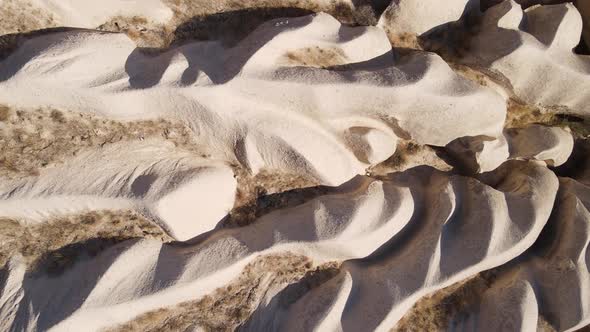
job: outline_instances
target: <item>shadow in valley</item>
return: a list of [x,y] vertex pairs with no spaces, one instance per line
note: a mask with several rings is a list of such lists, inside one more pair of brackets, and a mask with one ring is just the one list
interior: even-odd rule
[[36,329],[47,330],[65,319],[82,306],[103,276],[125,250],[137,243],[140,239],[132,239],[116,244],[117,240],[108,238],[98,238],[83,242],[71,244],[57,250],[44,254],[31,271],[26,273],[22,285],[22,296],[11,328],[16,331],[29,330],[30,315],[36,314]]

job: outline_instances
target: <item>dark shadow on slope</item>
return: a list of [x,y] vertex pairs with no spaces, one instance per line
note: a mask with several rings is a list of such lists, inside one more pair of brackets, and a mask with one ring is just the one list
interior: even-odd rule
[[378,20],[387,8],[392,2],[391,0],[371,0],[371,4],[374,12],[377,18]]
[[583,39],[581,39],[579,44],[574,49],[574,53],[580,55],[590,55],[590,49],[586,43]]
[[5,265],[0,268],[0,298],[1,298],[7,295],[4,293],[8,290],[6,288],[7,284],[8,278],[10,274],[9,267],[10,262],[7,262]]
[[338,275],[340,271],[339,267],[335,266],[330,266],[326,267],[319,267],[306,273],[304,277],[289,285],[273,296],[271,302],[263,306],[259,306],[242,325],[237,328],[237,331],[272,331],[279,327],[274,324],[281,325],[281,313],[287,312],[288,308],[314,289],[320,286]]
[[233,47],[255,30],[261,25],[269,21],[280,18],[288,18],[306,16],[314,13],[311,11],[293,7],[287,7],[283,8],[252,8],[213,14],[205,16],[197,16],[188,21],[181,24],[175,29],[172,45],[177,45],[192,40],[215,40],[219,41],[226,47]]
[[574,143],[574,148],[568,160],[562,165],[553,169],[557,176],[562,177],[568,177],[588,185],[590,184],[590,141],[587,139],[576,139]]
[[[112,33],[101,31],[77,28],[61,27],[57,28],[52,28],[44,29],[23,33],[9,34],[0,36],[0,82],[8,80],[18,72],[29,61],[40,53],[54,44],[59,41],[59,34],[66,38],[68,32],[89,33]],[[35,38],[39,41],[28,52],[18,57],[8,58],[13,54],[26,42]]]
[[[128,240],[113,246],[113,239],[95,239],[81,243],[72,244],[53,252],[44,255],[37,265],[37,270],[29,273],[25,276],[22,287],[24,295],[19,305],[12,328],[15,331],[24,331],[30,329],[29,322],[32,313],[37,313],[36,322],[36,329],[45,331],[67,318],[82,305],[104,274],[124,251],[137,243],[139,239]],[[112,247],[98,254],[106,246]],[[43,268],[47,273],[43,273]]]
[[249,204],[236,208],[221,221],[216,228],[225,228],[242,227],[253,223],[256,219],[261,217],[276,210],[291,208],[303,204],[316,198],[325,195],[336,192],[335,187],[325,186],[315,186],[311,187],[294,189],[283,192],[270,194],[263,194],[254,201]]
[[[262,47],[285,28],[268,29],[257,33],[252,33],[262,24],[272,25],[280,22],[273,19],[283,18],[302,17],[296,20],[290,21],[287,27],[291,28],[303,26],[311,22],[311,17],[306,17],[314,12],[295,8],[254,8],[220,13],[194,18],[178,26],[169,50],[155,56],[149,56],[148,53],[159,53],[153,49],[137,48],[129,57],[124,67],[130,78],[129,83],[133,89],[143,89],[152,87],[159,83],[164,73],[170,64],[172,57],[178,53],[182,53],[187,60],[189,66],[182,75],[181,81],[186,86],[194,83],[202,71],[207,76],[216,84],[222,84],[227,82],[237,75],[249,59]],[[189,46],[188,41],[212,41],[219,42],[224,49],[210,55],[210,61],[203,61],[203,54]]]
[[380,15],[378,11],[383,11],[387,6],[383,7],[382,1],[366,0],[351,0],[354,7],[352,15],[353,21],[355,25],[368,26],[373,26],[377,24]]
[[[407,183],[416,206],[413,215],[406,225],[388,241],[365,258],[347,260],[342,265],[340,276],[344,273],[350,273],[353,283],[351,293],[346,302],[344,312],[359,313],[373,301],[378,301],[381,305],[373,311],[371,317],[361,322],[348,320],[347,315],[343,316],[341,322],[343,331],[353,331],[358,324],[363,324],[368,330],[372,330],[388,312],[395,301],[388,296],[386,290],[380,297],[381,292],[366,288],[373,281],[375,287],[387,287],[388,283],[379,284],[379,275],[386,275],[395,281],[395,285],[406,292],[413,293],[423,285],[429,268],[424,262],[429,262],[435,255],[438,238],[441,242],[440,273],[443,280],[454,275],[459,271],[478,263],[486,253],[493,226],[493,213],[482,222],[477,209],[471,211],[471,205],[485,204],[475,192],[468,196],[461,195],[453,198],[444,194],[443,188],[449,184],[449,178],[436,176],[443,173],[426,166],[420,166],[404,172],[390,174],[390,179],[399,186],[403,186]],[[513,187],[503,187],[504,178],[515,176],[511,173],[511,169],[526,169],[528,162],[513,161],[503,164],[501,174],[492,174],[496,185],[505,190],[512,191]],[[288,291],[284,290],[271,303],[275,307],[262,308],[263,312],[285,312],[293,301],[278,306],[280,297],[287,297]],[[263,326],[280,324],[282,322],[269,319],[261,319],[258,314],[254,323]],[[468,182],[462,182],[455,189],[456,194],[467,193],[471,190]],[[511,218],[524,217],[514,212],[523,206],[510,205],[507,210]],[[457,239],[469,239],[468,235],[481,233],[485,235],[472,240],[468,243]],[[306,295],[295,292],[294,302]],[[461,259],[460,252],[470,251],[467,258]],[[416,180],[421,181],[422,185],[414,186]],[[341,282],[331,277],[331,282]],[[330,292],[323,287],[322,291]],[[325,308],[321,304],[319,310]],[[528,207],[531,212],[533,207]],[[453,181],[452,185],[458,184]]]
[[[186,58],[189,67],[182,73],[181,83],[186,86],[194,84],[201,75],[205,75],[215,84],[223,84],[234,78],[253,55],[278,34],[286,30],[305,26],[312,21],[312,11],[293,7],[283,8],[251,8],[196,17],[178,26],[170,46],[163,48],[136,48],[128,57],[125,64],[125,70],[129,77],[129,83],[132,89],[146,89],[158,84],[169,67],[173,58],[180,53]],[[34,57],[59,41],[59,37],[52,37],[54,33],[75,31],[93,33],[112,33],[85,29],[57,28],[37,31],[23,34],[0,36],[0,55],[12,54],[25,41],[37,36],[52,36],[41,41],[36,41],[34,49],[28,50],[24,56],[0,64],[0,81],[9,79]],[[343,42],[352,40],[363,34],[363,30],[352,29],[344,24],[339,30],[339,37]],[[373,11],[370,4],[365,0],[356,0],[358,10],[348,9],[355,15],[362,12],[359,8],[366,8],[369,22]],[[207,46],[192,44],[189,41],[208,41],[213,42]],[[256,30],[260,25],[267,25],[270,29]]]
[[139,241],[140,238],[133,239],[112,237],[113,238],[94,238],[81,242],[71,243],[58,249],[44,253],[33,265],[30,275],[32,277],[38,277],[45,276],[56,277],[61,275],[68,270],[81,261],[94,258],[99,254],[109,248],[114,246],[119,243],[132,240]]
[[[405,291],[413,292],[424,284],[428,269],[428,264],[420,263],[429,261],[435,250],[437,243],[436,239],[442,226],[440,216],[439,209],[450,211],[450,201],[444,199],[439,201],[441,190],[440,186],[444,184],[437,175],[443,173],[428,166],[418,166],[399,173],[393,173],[388,177],[400,187],[406,187],[410,190],[414,203],[414,211],[411,217],[401,230],[366,257],[345,261],[342,265],[342,270],[347,272],[351,275],[352,283],[351,293],[347,299],[344,311],[357,312],[369,301],[378,301],[380,305],[362,324],[369,330],[374,330],[392,307],[394,300],[384,288],[382,293],[377,290],[365,289],[369,281],[377,281],[378,275],[388,275],[395,281],[396,286]],[[344,316],[342,322],[342,331],[351,332],[355,330],[353,325],[358,325],[358,322],[348,322]],[[368,293],[374,296],[380,295],[378,299],[370,299]],[[415,181],[419,181],[423,184],[415,186]],[[408,257],[414,257],[413,262],[408,261]],[[387,287],[384,282],[380,287]],[[412,271],[411,275],[406,271]]]
[[[553,5],[565,3],[572,2],[572,0],[515,0],[516,3],[520,4],[523,9],[525,9],[535,5]],[[481,0],[481,10],[484,11],[504,1],[502,0]]]
[[472,176],[479,172],[480,167],[476,157],[484,148],[485,142],[495,140],[495,138],[484,135],[480,135],[478,136],[466,136],[458,138],[450,142],[444,147],[439,147],[431,146],[438,157],[453,167],[453,172],[460,175],[467,176]]
[[[450,22],[436,27],[426,32],[420,36],[418,41],[420,45],[424,50],[436,53],[447,61],[452,61],[463,58],[472,53],[473,44],[482,32],[483,15],[475,8],[475,4],[467,6],[460,19],[454,22]],[[493,40],[502,40],[502,44],[497,42],[493,43],[478,45],[487,48],[481,52],[485,54],[484,58],[478,59],[478,66],[487,67],[496,60],[510,54],[522,44],[521,38],[518,32],[510,29],[498,28],[493,34]],[[509,1],[498,6],[496,15],[498,20],[506,14],[510,10]]]
[[263,191],[260,192],[258,197],[252,202],[248,202],[244,205],[236,207],[217,224],[213,230],[198,235],[186,241],[175,241],[165,244],[170,246],[189,249],[200,245],[207,241],[213,241],[218,238],[226,236],[231,233],[234,234],[234,229],[247,227],[255,222],[260,218],[274,211],[291,208],[301,205],[321,196],[337,193],[341,193],[338,189],[345,185],[337,187],[319,185],[305,188],[299,188],[271,194],[267,194]]

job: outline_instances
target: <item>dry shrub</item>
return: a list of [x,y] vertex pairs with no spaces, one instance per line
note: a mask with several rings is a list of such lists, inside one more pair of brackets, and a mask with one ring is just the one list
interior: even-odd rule
[[[377,17],[369,0],[355,0],[353,5],[344,0],[334,0],[324,3],[311,0],[221,0],[217,1],[201,0],[167,0],[166,3],[173,12],[172,20],[163,24],[152,22],[141,16],[114,16],[96,28],[100,30],[125,33],[142,48],[160,51],[175,43],[193,39],[202,40],[204,35],[208,36],[206,40],[217,39],[221,29],[225,38],[230,36],[234,44],[261,24],[274,18],[302,16],[325,11],[344,23],[360,25],[376,25]],[[0,4],[0,16],[6,19],[0,21],[0,34],[20,33],[55,27],[59,25],[51,13],[36,7],[28,0],[7,0]],[[0,40],[0,56],[8,51],[2,51],[2,40]],[[23,4],[27,9],[23,10]]]
[[272,8],[296,8],[314,12],[327,12],[344,23],[353,23],[361,25],[376,25],[377,19],[369,1],[353,1],[354,5],[351,6],[350,2],[342,0],[332,0],[329,2],[323,2],[312,0],[220,0],[216,1],[202,0],[165,0],[165,3],[173,10],[174,16],[177,21],[184,21],[195,16],[202,16],[225,12],[237,11],[247,9]]
[[[391,331],[396,332],[433,331],[439,331],[456,330],[455,322],[461,321],[468,318],[480,304],[486,291],[492,287],[499,280],[500,272],[499,268],[482,272],[471,278],[461,281],[422,298],[407,312]],[[539,315],[537,331],[550,332],[556,331],[545,319],[542,315]]]
[[347,63],[347,58],[342,49],[335,47],[322,48],[318,46],[313,47],[308,47],[290,51],[284,55],[282,62],[288,65],[301,66],[306,66],[320,68],[326,68],[334,66],[342,65]]
[[234,207],[223,222],[223,227],[240,227],[248,225],[255,221],[259,217],[272,211],[297,205],[304,203],[314,198],[329,192],[329,187],[324,186],[320,186],[317,180],[302,175],[291,173],[287,173],[283,171],[266,169],[253,176],[248,171],[243,168],[238,166],[234,166],[234,171],[238,185]]
[[419,152],[423,147],[416,143],[411,141],[401,141],[398,145],[394,154],[387,160],[384,163],[393,168],[401,168],[407,163],[409,158]]
[[34,5],[32,1],[26,0],[4,0],[0,2],[0,35],[23,32],[57,26],[58,24],[54,16],[41,8]]
[[426,296],[419,300],[403,317],[392,330],[396,332],[425,331],[442,331],[447,329],[451,319],[461,313],[467,314],[470,309],[479,304],[483,292],[488,289],[496,278],[496,273],[493,271],[486,271],[466,280],[464,280]]
[[537,107],[512,99],[508,100],[507,116],[505,126],[507,128],[522,128],[534,123],[541,124],[550,123],[554,121],[554,114],[550,113],[544,113]]
[[0,218],[0,265],[4,265],[10,257],[20,253],[24,258],[33,272],[55,274],[60,273],[75,263],[80,256],[94,256],[106,248],[123,241],[136,238],[153,238],[165,242],[173,240],[159,227],[135,212],[127,211],[94,211],[89,213],[62,216],[53,218],[45,222],[28,224],[23,221]]
[[184,0],[166,0],[166,4],[170,7],[173,13],[173,18],[165,24],[156,24],[139,17],[115,17],[99,26],[100,30],[126,33],[142,47],[159,48],[165,48],[171,45],[190,40],[222,40],[229,46],[233,46],[260,25],[270,20],[278,18],[304,16],[312,13],[327,12],[343,23],[361,25],[376,25],[377,17],[369,1],[354,1],[358,5],[352,5],[348,2],[343,0],[332,0],[328,3],[323,3],[311,0],[224,0],[217,1],[201,0],[192,1]]
[[446,171],[452,168],[442,159],[438,156],[436,151],[431,147],[426,145],[422,145],[410,140],[399,140],[395,153],[386,160],[367,169],[367,174],[376,177],[385,176],[389,173],[402,171],[417,166],[424,165],[428,165],[440,170]]
[[185,302],[172,307],[160,309],[140,315],[128,323],[119,326],[109,331],[179,331],[194,330],[197,326],[208,331],[233,331],[247,320],[254,311],[265,292],[272,287],[279,287],[305,279],[309,280],[309,287],[314,287],[313,279],[321,279],[322,271],[335,269],[336,263],[327,263],[314,269],[311,261],[308,257],[287,253],[259,257],[245,267],[240,276],[228,285],[217,289],[210,294],[199,300]]
[[[537,326],[537,332],[556,332],[557,330],[550,324],[547,321],[542,315],[543,314],[539,314],[539,316]],[[584,329],[579,330],[579,332],[586,332],[590,332],[590,327],[587,327],[589,328],[585,331],[584,330]]]
[[539,124],[554,127],[570,128],[575,138],[586,138],[590,136],[590,124],[586,118],[577,115],[573,115],[572,112],[562,107],[546,107],[542,108],[537,106],[527,104],[511,98],[508,103],[507,117],[505,125],[506,128],[522,128],[532,124]]
[[145,17],[135,16],[130,17],[122,16],[117,16],[111,18],[106,22],[97,27],[98,30],[114,32],[119,32],[127,34],[139,47],[156,48],[160,48],[167,47],[171,42],[173,38],[173,33],[174,27],[169,24],[159,24],[148,21]]
[[68,113],[52,109],[39,109],[31,111],[15,110],[2,111],[6,106],[0,106],[0,114],[14,114],[3,121],[4,126],[0,130],[0,176],[14,178],[34,175],[38,175],[41,169],[64,161],[68,158],[76,155],[85,149],[96,149],[122,141],[141,140],[148,138],[158,138],[173,142],[177,146],[196,152],[198,149],[194,146],[190,130],[182,124],[161,119],[157,120],[148,120],[123,123],[82,113]]
[[485,87],[489,86],[490,82],[493,80],[480,71],[465,65],[453,63],[448,63],[451,68],[458,74],[462,77],[476,83],[481,86]]
[[417,35],[409,33],[396,33],[392,31],[389,28],[385,27],[385,31],[392,46],[396,48],[401,48],[421,50],[422,48],[420,45]]
[[10,108],[6,107],[8,106],[0,105],[0,122],[2,122],[7,121],[11,113]]

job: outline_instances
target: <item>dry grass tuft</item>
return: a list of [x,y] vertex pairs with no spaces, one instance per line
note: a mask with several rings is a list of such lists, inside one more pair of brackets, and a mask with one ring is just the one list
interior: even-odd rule
[[309,279],[310,287],[314,286],[311,279],[318,279],[324,269],[334,269],[336,265],[330,263],[314,268],[311,260],[306,257],[289,253],[264,256],[260,257],[246,266],[239,277],[228,285],[219,289],[199,300],[185,302],[173,307],[165,308],[142,314],[133,320],[109,331],[184,331],[198,327],[202,328],[207,331],[233,331],[247,320],[254,311],[265,292],[272,287],[279,287],[296,282],[305,278]]
[[[557,330],[550,324],[547,321],[542,315],[543,314],[539,314],[538,322],[537,327],[537,332],[556,332]],[[579,330],[579,332],[590,332],[590,326],[586,331],[583,329]]]
[[392,168],[402,168],[408,161],[411,157],[417,154],[420,150],[425,148],[414,142],[410,141],[403,141],[399,143],[394,154],[389,159],[384,162],[385,163]]
[[[455,322],[465,319],[479,306],[482,301],[486,291],[492,287],[499,279],[500,273],[498,269],[493,269],[481,273],[469,279],[464,280],[426,296],[419,300],[404,316],[391,331],[393,332],[428,331],[437,331],[456,330]],[[538,322],[537,331],[550,332],[556,331],[540,314]]]
[[570,128],[575,138],[585,138],[590,137],[590,124],[586,118],[570,114],[568,111],[558,107],[551,107],[543,109],[536,106],[530,105],[511,99],[508,103],[507,117],[505,125],[506,128],[522,128],[532,124],[539,124],[554,127]]
[[283,18],[299,17],[312,14],[314,12],[300,8],[284,7],[279,8],[267,7],[253,7],[221,12],[212,14],[198,16],[179,22],[174,32],[174,37],[173,44],[180,44],[190,40],[213,40],[220,41],[225,47],[233,47],[260,26],[274,19]]
[[391,44],[395,48],[404,48],[409,49],[422,50],[422,47],[419,42],[418,36],[414,34],[406,33],[396,33],[392,31],[389,28],[385,27],[385,31]]
[[53,27],[57,27],[58,23],[53,15],[38,7],[31,1],[27,0],[4,0],[0,2],[0,17],[2,18],[0,21],[0,35],[23,32]]
[[8,120],[11,114],[11,110],[7,106],[1,105],[0,106],[0,122],[3,122]]
[[174,123],[168,120],[149,120],[124,123],[97,117],[92,115],[79,113],[67,113],[52,109],[39,109],[31,111],[13,110],[5,106],[0,106],[0,119],[4,125],[0,130],[0,177],[14,178],[38,175],[41,169],[62,162],[71,156],[75,156],[85,149],[96,149],[122,141],[141,140],[148,138],[158,138],[171,141],[177,146],[193,151],[198,150],[193,143],[190,129],[179,123]]
[[340,273],[341,264],[337,262],[328,262],[306,272],[304,276],[296,282],[291,284],[280,293],[279,298],[279,305],[285,309],[296,302],[309,292],[330,280]]
[[97,28],[101,30],[127,33],[140,47],[159,48],[165,48],[175,44],[190,40],[221,40],[229,46],[233,46],[260,25],[272,19],[287,17],[303,16],[319,12],[327,12],[343,23],[361,25],[376,25],[377,17],[372,7],[368,2],[354,6],[343,0],[334,0],[324,3],[311,0],[221,0],[217,1],[201,0],[192,1],[184,0],[166,0],[166,4],[170,7],[173,13],[173,17],[167,24],[156,24],[139,17],[114,17]]
[[[275,18],[302,16],[319,12],[327,12],[343,23],[359,25],[375,25],[378,18],[369,1],[355,1],[355,6],[345,0],[332,0],[328,2],[321,2],[310,0],[223,0],[216,1],[202,0],[166,0],[165,2],[173,12],[172,20],[164,24],[152,22],[143,17],[137,16],[126,17],[122,16],[113,17],[97,27],[98,30],[125,33],[145,51],[161,51],[175,43],[191,40],[212,40],[220,37],[232,39],[231,45],[248,34],[261,24]],[[25,33],[59,26],[59,22],[47,10],[35,6],[31,0],[6,0],[0,3],[0,16],[4,18],[0,23],[0,35]],[[13,40],[4,40],[0,38],[0,57],[8,55],[15,48]]]
[[461,312],[466,313],[471,308],[480,303],[483,292],[489,288],[497,276],[493,271],[488,271],[479,274],[471,278],[449,286],[419,300],[404,316],[391,331],[399,332],[422,331],[440,331],[447,330],[450,320]]
[[0,218],[0,266],[5,265],[8,259],[17,254],[22,254],[32,271],[40,273],[58,274],[74,264],[80,256],[94,256],[106,248],[115,244],[129,239],[140,238],[153,238],[165,242],[173,240],[159,227],[136,213],[129,211],[95,211],[82,214],[56,217],[45,222],[36,224],[30,224],[12,219]]
[[465,65],[453,63],[448,63],[451,68],[458,74],[464,78],[476,83],[481,86],[485,87],[489,86],[490,82],[493,82],[493,80],[480,71]]
[[223,223],[224,227],[240,227],[248,225],[255,221],[259,217],[274,210],[285,208],[301,204],[314,198],[329,192],[329,187],[321,186],[317,180],[301,175],[275,170],[264,170],[253,176],[246,170],[235,165],[234,170],[238,186],[234,208],[230,212],[227,218]]
[[98,30],[114,32],[119,32],[127,34],[139,47],[160,48],[166,47],[171,43],[173,38],[174,26],[167,24],[158,24],[148,21],[146,18],[138,16],[127,17],[123,16],[117,16],[111,18],[106,22],[97,27]]
[[173,11],[176,20],[182,22],[196,16],[202,16],[225,12],[237,11],[247,9],[274,8],[296,8],[314,12],[327,12],[344,23],[364,25],[373,25],[377,23],[377,18],[368,1],[364,4],[360,4],[355,7],[351,6],[350,2],[342,0],[332,0],[324,2],[312,0],[220,0],[216,1],[202,0],[165,0],[165,2]]
[[539,108],[511,99],[508,101],[507,116],[505,126],[507,128],[522,128],[535,123],[540,124],[553,123],[555,115],[552,113],[543,113]]
[[399,140],[395,153],[391,157],[379,164],[371,167],[367,171],[368,175],[377,177],[386,175],[389,173],[403,171],[410,168],[422,165],[428,165],[440,170],[446,171],[451,169],[451,167],[437,155],[436,151],[430,147],[425,145],[421,145],[411,140]]
[[290,51],[284,55],[283,63],[294,66],[306,66],[320,68],[326,68],[334,66],[342,65],[347,63],[347,57],[341,49],[336,47],[323,48],[317,47],[308,47]]

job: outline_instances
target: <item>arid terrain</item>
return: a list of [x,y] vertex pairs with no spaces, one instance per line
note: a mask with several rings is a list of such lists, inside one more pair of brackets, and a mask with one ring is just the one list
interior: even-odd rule
[[590,331],[590,0],[153,0],[0,0],[0,331],[509,331]]

